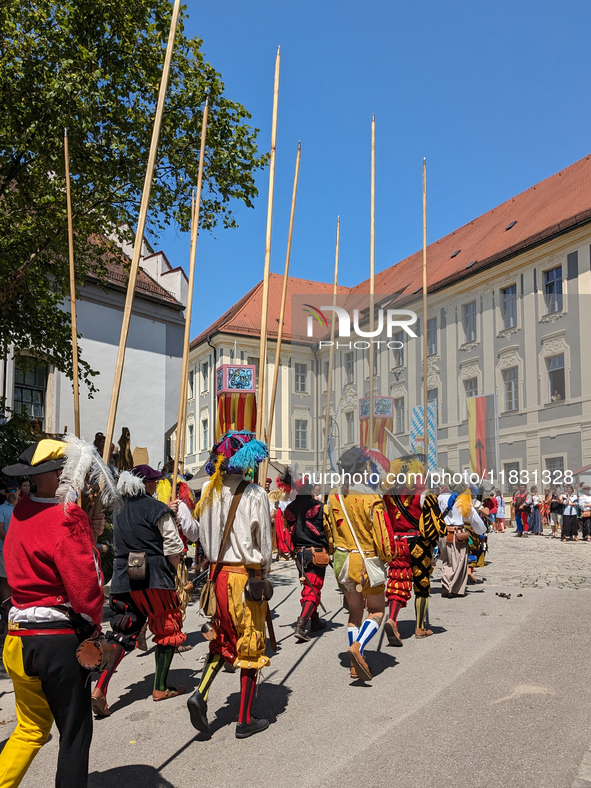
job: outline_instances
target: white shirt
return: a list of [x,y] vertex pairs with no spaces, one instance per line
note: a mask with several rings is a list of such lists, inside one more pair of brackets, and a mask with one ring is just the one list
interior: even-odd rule
[[[452,508],[448,513],[445,519],[446,524],[452,526],[462,526],[466,520],[458,508],[457,499]],[[467,519],[475,533],[480,535],[486,533],[486,526],[472,505],[469,517]],[[448,502],[452,493],[445,493],[438,496],[438,501],[441,512],[444,513],[448,508]]]
[[582,511],[591,511],[591,494],[579,494],[579,505]]
[[156,524],[163,538],[163,552],[164,556],[176,555],[184,551],[184,545],[179,535],[177,525],[171,513],[167,512],[158,520]]
[[575,493],[573,493],[568,496],[565,496],[565,503],[568,502],[568,505],[565,505],[564,510],[564,515],[570,516],[577,515],[577,507],[578,495]]
[[188,506],[182,501],[180,501],[177,514],[177,523],[180,529],[189,542],[196,542],[199,537],[199,523],[193,516]]
[[[269,500],[263,488],[251,482],[245,489],[238,506],[226,549],[221,558],[223,562],[239,564],[259,564],[268,570],[271,566],[272,554],[272,531]],[[234,493],[243,477],[239,475],[231,475],[224,478],[221,496],[215,495],[212,503],[199,517],[199,535],[203,550],[208,559],[213,562],[217,561],[225,523],[228,515]],[[211,482],[207,481],[203,487],[202,496]]]

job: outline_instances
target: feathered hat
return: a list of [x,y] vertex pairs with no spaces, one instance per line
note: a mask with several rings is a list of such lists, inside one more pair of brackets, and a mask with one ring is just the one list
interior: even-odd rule
[[287,466],[284,472],[276,477],[276,486],[285,493],[290,493],[292,488],[293,481],[290,468],[291,467]]
[[[425,485],[423,480],[424,472],[424,454],[408,454],[394,460],[390,464],[390,472],[391,478],[396,477],[395,486],[400,487],[405,487],[407,491],[414,491],[417,495],[424,489]],[[402,474],[406,479],[402,484],[399,478]]]
[[77,437],[73,434],[66,434],[63,439],[63,455],[65,459],[56,496],[57,500],[65,505],[78,502],[80,496],[88,480],[92,484],[98,485],[101,499],[106,509],[117,509],[121,503],[121,498],[110,470],[104,463],[97,451],[95,446]]
[[370,475],[376,475],[379,481],[380,474],[378,465],[367,448],[355,446],[343,453],[338,461],[338,466],[341,471],[352,475],[361,473],[362,474],[367,473],[367,479],[369,486],[376,488],[379,482],[374,483],[369,480]]
[[214,494],[220,494],[223,483],[223,474],[238,474],[247,475],[255,471],[260,462],[269,456],[267,444],[255,438],[255,432],[245,431],[228,431],[213,448],[208,461],[205,466],[205,471],[211,477],[211,482],[207,487],[197,507],[198,513],[202,513],[212,502]]

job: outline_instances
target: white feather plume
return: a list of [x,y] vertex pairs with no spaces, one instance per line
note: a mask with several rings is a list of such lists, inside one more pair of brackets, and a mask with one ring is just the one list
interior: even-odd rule
[[117,484],[117,488],[122,497],[134,497],[145,494],[145,486],[143,480],[129,471],[123,471],[119,476]]
[[76,503],[86,483],[86,477],[93,464],[93,454],[94,446],[72,434],[66,434],[63,439],[66,444],[65,453],[66,461],[60,477],[60,482],[56,494],[57,500],[63,504]]
[[110,468],[106,466],[95,447],[93,446],[94,451],[92,471],[90,477],[91,484],[98,484],[100,492],[100,496],[104,507],[113,511],[118,511],[122,504],[121,494],[119,492],[114,478]]

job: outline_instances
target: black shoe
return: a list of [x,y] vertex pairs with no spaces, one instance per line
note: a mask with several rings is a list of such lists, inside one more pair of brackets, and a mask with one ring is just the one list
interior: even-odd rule
[[316,632],[324,630],[327,628],[327,624],[325,620],[321,619],[317,611],[311,615],[311,619],[310,632]]
[[191,723],[195,729],[211,737],[211,733],[207,718],[207,704],[198,690],[187,700],[187,707],[189,711]]
[[255,734],[266,730],[269,726],[269,721],[265,719],[259,719],[252,717],[250,723],[237,723],[236,728],[235,736],[240,739],[247,738]]
[[306,630],[306,623],[302,617],[298,617],[294,634],[295,639],[299,642],[306,642],[311,640],[310,636]]

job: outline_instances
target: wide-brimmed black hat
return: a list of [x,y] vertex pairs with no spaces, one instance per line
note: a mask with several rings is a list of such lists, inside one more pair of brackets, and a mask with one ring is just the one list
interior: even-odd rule
[[1,471],[8,476],[17,477],[36,475],[62,469],[66,461],[65,453],[66,443],[51,439],[43,439],[30,446],[20,455],[18,463],[4,467]]

